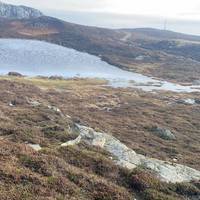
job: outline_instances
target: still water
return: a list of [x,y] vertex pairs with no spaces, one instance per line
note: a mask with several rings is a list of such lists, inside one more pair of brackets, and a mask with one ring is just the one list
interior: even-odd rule
[[149,77],[136,73],[129,72],[118,68],[107,63],[103,61],[98,57],[85,53],[79,52],[75,50],[49,43],[40,41],[32,40],[10,39],[0,39],[0,74],[6,74],[11,71],[18,72],[25,75],[30,76],[37,76],[39,75],[44,76],[59,75],[68,78],[76,77],[103,78],[109,81],[109,84],[114,87],[133,87],[140,88],[147,91],[158,90],[168,90],[178,92],[187,92],[200,91],[200,86],[183,86],[164,81],[159,81]]

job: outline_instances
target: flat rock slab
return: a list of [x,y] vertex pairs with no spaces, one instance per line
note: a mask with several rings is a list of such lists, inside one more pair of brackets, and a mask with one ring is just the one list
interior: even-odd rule
[[62,144],[62,146],[68,146],[73,144],[77,144],[82,141],[86,142],[88,145],[92,145],[100,147],[104,149],[109,152],[115,156],[116,160],[114,160],[119,166],[125,167],[129,169],[133,169],[138,166],[142,166],[151,170],[155,172],[162,181],[170,182],[174,183],[179,182],[189,182],[193,180],[200,180],[200,171],[194,169],[183,165],[177,164],[172,163],[152,158],[149,158],[137,153],[133,150],[129,148],[114,137],[105,133],[97,132],[91,128],[85,126],[77,125],[80,135],[76,140],[72,141]]

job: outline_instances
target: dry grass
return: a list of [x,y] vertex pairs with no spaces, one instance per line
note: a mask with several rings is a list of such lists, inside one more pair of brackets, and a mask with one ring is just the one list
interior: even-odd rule
[[[29,109],[26,110],[19,108],[23,103],[29,107],[26,101],[27,98],[40,101],[44,105],[54,105],[60,108],[65,115],[69,115],[76,121],[92,127],[98,130],[104,131],[115,136],[130,147],[142,154],[153,157],[171,161],[177,157],[178,162],[199,169],[200,163],[198,158],[200,151],[199,143],[200,141],[200,128],[198,120],[200,118],[199,105],[191,105],[191,106],[175,103],[177,99],[192,98],[199,98],[198,93],[186,94],[169,93],[165,92],[156,94],[148,93],[132,89],[115,89],[102,86],[102,81],[96,80],[87,80],[81,79],[58,81],[60,80],[36,79],[18,78],[6,77],[7,81],[1,81],[1,100],[6,106],[13,99],[17,100],[19,105],[13,108],[7,107],[2,114],[7,117],[11,114],[17,116],[13,119],[16,121],[21,121],[20,116],[26,116],[26,120],[32,120],[36,118],[35,124],[38,123],[37,116],[35,116],[37,108],[33,108],[33,112]],[[154,135],[150,130],[156,126],[166,128],[170,130],[174,133],[177,139],[174,141],[166,141]],[[42,127],[43,133],[47,131],[51,133],[58,124],[49,120],[48,127]],[[53,113],[44,106],[39,110],[43,112],[41,121],[43,118],[47,118]],[[62,131],[58,136],[59,140],[63,140]],[[41,90],[33,85],[36,85],[46,90]],[[11,84],[16,84],[15,89]],[[15,112],[7,113],[13,110],[14,108]],[[7,87],[7,92],[4,91]]]
[[[171,200],[184,199],[185,197],[199,194],[199,183],[179,185],[167,185],[159,181],[149,172],[138,170],[131,172],[117,166],[108,158],[112,156],[98,148],[88,147],[85,143],[75,147],[59,148],[59,144],[78,136],[72,129],[74,121],[85,124],[99,130],[105,131],[115,136],[138,152],[157,158],[170,159],[177,157],[179,162],[198,168],[200,163],[197,158],[199,154],[199,105],[189,106],[178,104],[169,104],[173,99],[191,97],[198,97],[197,94],[174,94],[168,93],[152,94],[130,89],[115,89],[102,86],[102,81],[80,79],[63,81],[5,77],[1,77],[0,84],[0,157],[0,191],[2,200],[13,199],[25,200],[42,199],[96,200],[133,199],[135,194],[139,195],[138,199],[153,200],[159,199],[163,200],[167,199]],[[154,125],[169,128],[177,137],[177,141],[166,141],[153,135],[149,130]],[[27,142],[41,145],[44,149],[37,153],[27,146]],[[48,105],[58,107],[61,113],[49,108]],[[40,102],[37,106],[31,103],[35,101]],[[11,101],[14,105],[10,106]]]

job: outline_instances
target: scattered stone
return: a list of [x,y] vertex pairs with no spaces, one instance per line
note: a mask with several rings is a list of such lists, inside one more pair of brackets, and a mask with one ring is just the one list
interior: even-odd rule
[[101,109],[107,112],[109,112],[113,109],[108,107],[104,107]]
[[155,135],[165,140],[174,140],[177,138],[175,136],[170,130],[158,127],[153,127],[151,130]]
[[112,160],[117,164],[121,166],[129,169],[133,169],[138,166],[142,166],[155,172],[161,180],[174,183],[179,182],[189,182],[195,180],[200,180],[200,171],[191,168],[186,166],[174,163],[167,162],[152,158],[145,157],[144,155],[138,154],[136,152],[129,148],[118,140],[112,136],[105,133],[97,132],[91,128],[83,126],[77,124],[76,129],[80,134],[76,140],[70,141],[66,143],[62,144],[62,146],[76,145],[82,141],[89,145],[99,146],[104,149],[110,153],[114,156],[115,160]]
[[66,118],[71,119],[72,117],[68,115],[65,115]]
[[14,107],[14,105],[11,101],[8,105],[11,107]]
[[58,113],[61,113],[61,110],[58,108],[54,106],[48,106],[49,109],[54,111]]
[[176,103],[181,104],[189,105],[193,105],[197,102],[196,101],[195,99],[182,99],[177,101],[176,102]]
[[137,61],[143,61],[145,57],[142,55],[138,56],[134,59]]
[[8,75],[9,76],[22,77],[23,77],[23,75],[17,72],[9,72]]
[[69,146],[73,146],[79,144],[81,141],[81,135],[80,135],[74,140],[72,140],[65,143],[61,144],[62,147]]
[[16,100],[12,100],[9,104],[10,107],[13,107],[17,105],[18,104],[20,103]]
[[29,104],[35,107],[36,107],[41,105],[41,103],[37,101],[27,100]]
[[38,144],[29,144],[27,145],[36,151],[40,151],[42,149],[40,145]]

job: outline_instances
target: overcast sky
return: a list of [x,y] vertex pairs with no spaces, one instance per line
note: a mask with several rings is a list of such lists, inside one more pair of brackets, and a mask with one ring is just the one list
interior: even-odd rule
[[3,0],[7,3],[17,4],[21,4],[34,7],[39,9],[48,14],[78,23],[101,26],[110,27],[149,27],[162,28],[164,23],[165,19],[168,21],[167,24],[168,29],[187,33],[191,33],[200,35],[200,0]]

